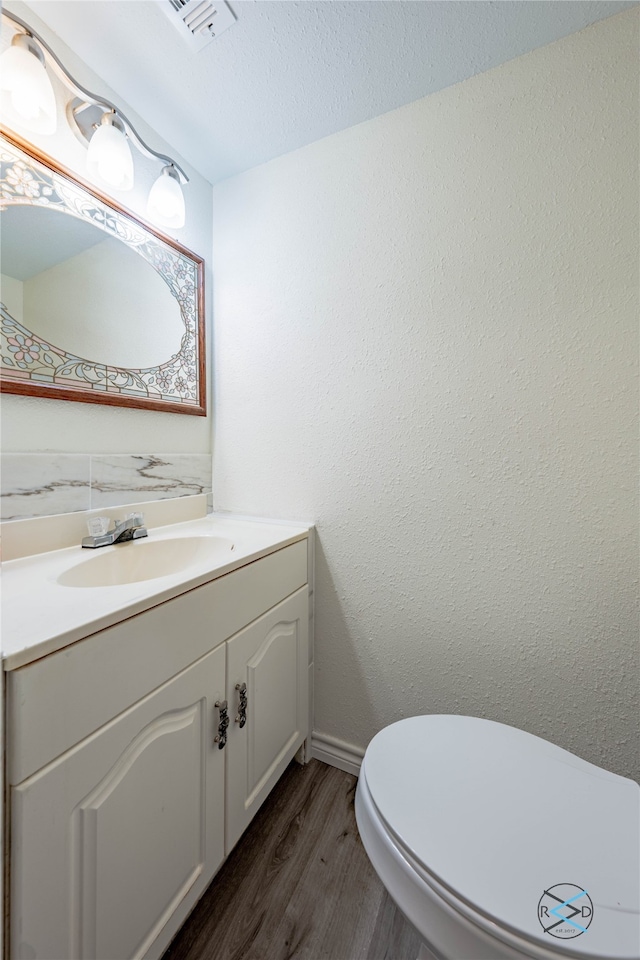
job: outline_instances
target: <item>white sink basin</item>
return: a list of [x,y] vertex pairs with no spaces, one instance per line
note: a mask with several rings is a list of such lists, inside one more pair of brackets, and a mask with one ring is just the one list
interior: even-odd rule
[[226,538],[211,536],[195,536],[154,541],[143,539],[96,550],[93,554],[56,577],[59,585],[71,587],[99,587],[121,585],[154,579],[178,573],[192,566],[208,563],[212,566],[232,559],[233,542]]

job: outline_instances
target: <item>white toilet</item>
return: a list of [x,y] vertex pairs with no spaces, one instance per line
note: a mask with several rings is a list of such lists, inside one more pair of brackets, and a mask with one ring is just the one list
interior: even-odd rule
[[499,723],[470,717],[433,715],[408,718],[385,728],[371,741],[363,760],[356,796],[356,819],[367,854],[390,895],[424,941],[420,957],[441,960],[556,960],[560,957],[596,960],[640,960],[640,789],[635,782],[603,770],[542,739]]

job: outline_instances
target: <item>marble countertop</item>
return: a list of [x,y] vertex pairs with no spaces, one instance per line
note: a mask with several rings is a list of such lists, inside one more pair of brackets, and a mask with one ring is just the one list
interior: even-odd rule
[[[76,546],[2,563],[2,657],[4,670],[12,670],[185,592],[308,536],[309,527],[210,516],[149,530],[149,537],[121,545],[89,550]],[[76,565],[108,552],[141,549],[151,541],[176,539],[185,537],[218,537],[233,541],[233,548],[222,562],[199,557],[178,572],[148,580],[111,586],[89,587],[62,586],[58,581],[59,577]]]

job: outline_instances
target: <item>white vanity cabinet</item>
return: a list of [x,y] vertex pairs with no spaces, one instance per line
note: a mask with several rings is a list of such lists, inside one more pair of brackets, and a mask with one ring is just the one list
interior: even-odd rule
[[[7,765],[9,786],[10,864],[9,958],[115,960],[159,957],[308,734],[308,589],[306,585],[306,541],[300,541],[26,666],[7,674],[8,714]],[[229,723],[221,725],[226,703]]]
[[113,958],[144,956],[182,899],[196,888],[200,892],[224,858],[224,756],[213,744],[214,701],[224,694],[225,652],[223,645],[12,790],[11,833],[18,841],[11,849],[12,957]]
[[[304,588],[236,635],[227,643],[227,687],[231,711],[227,755],[226,852],[230,852],[263,801],[306,736],[308,672],[307,633],[308,601],[307,592]],[[239,694],[238,686],[247,686],[246,724],[242,728],[238,719]]]

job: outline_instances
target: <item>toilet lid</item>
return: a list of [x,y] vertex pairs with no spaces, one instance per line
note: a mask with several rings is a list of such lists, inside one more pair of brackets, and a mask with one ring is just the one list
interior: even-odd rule
[[632,960],[640,958],[640,790],[636,783],[603,770],[538,737],[493,721],[457,716],[420,716],[401,721],[382,730],[370,743],[361,768],[376,807],[388,830],[421,868],[482,922],[490,921],[494,935],[500,936],[500,928],[570,956]]

